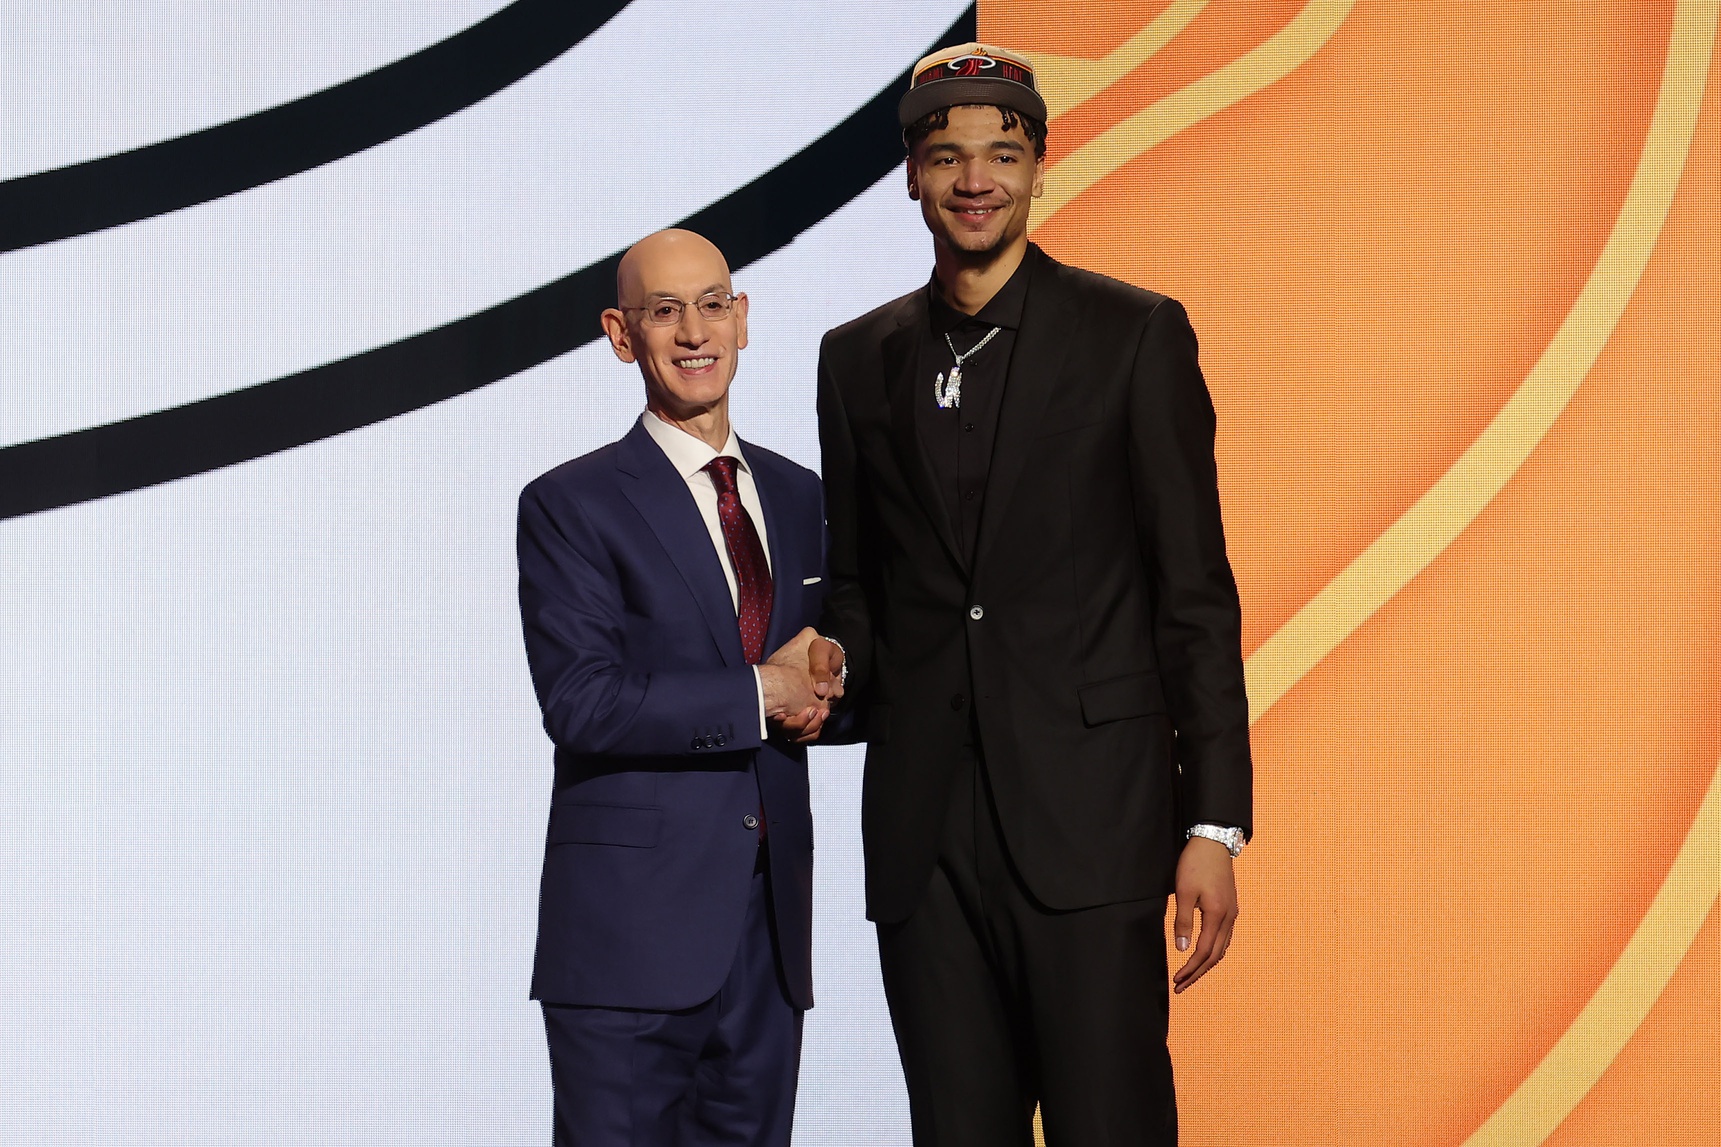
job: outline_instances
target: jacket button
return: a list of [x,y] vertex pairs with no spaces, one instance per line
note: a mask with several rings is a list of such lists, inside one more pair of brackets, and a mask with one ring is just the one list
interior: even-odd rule
[[696,736],[693,739],[691,743],[691,750],[698,751],[704,747],[700,738]]
[[971,619],[976,621],[981,620],[984,616],[984,609],[978,605],[974,605],[968,610],[968,615]]
[[954,710],[958,710],[962,709],[966,702],[965,695],[958,693],[951,697],[950,702],[950,707]]
[[757,830],[759,826],[759,821],[758,817],[752,814],[746,814],[743,818],[743,824],[746,829],[751,830]]
[[714,737],[714,743],[716,747],[721,748],[726,745],[726,735],[719,733]]

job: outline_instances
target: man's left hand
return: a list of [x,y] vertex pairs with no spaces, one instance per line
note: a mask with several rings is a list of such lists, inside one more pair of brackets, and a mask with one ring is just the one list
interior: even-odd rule
[[774,653],[759,668],[763,688],[766,717],[786,736],[801,745],[816,741],[829,712],[830,702],[815,693],[808,667],[808,647],[818,636],[814,629],[806,626]]
[[1195,912],[1200,909],[1201,928],[1192,953],[1173,978],[1175,992],[1182,993],[1222,960],[1230,943],[1238,913],[1238,904],[1232,857],[1224,845],[1201,837],[1193,837],[1186,843],[1177,868],[1175,890],[1177,908],[1174,929],[1178,951],[1188,950],[1193,929]]

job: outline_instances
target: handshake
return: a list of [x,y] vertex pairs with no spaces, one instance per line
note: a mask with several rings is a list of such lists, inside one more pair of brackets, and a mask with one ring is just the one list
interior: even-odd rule
[[836,644],[819,636],[813,628],[803,629],[758,667],[763,694],[765,714],[776,730],[797,743],[816,741],[833,705],[844,695],[841,680],[844,653]]

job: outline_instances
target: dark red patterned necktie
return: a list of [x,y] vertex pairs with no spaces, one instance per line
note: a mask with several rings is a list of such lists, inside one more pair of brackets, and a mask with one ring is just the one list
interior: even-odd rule
[[758,664],[764,660],[764,647],[773,603],[773,582],[765,552],[755,525],[742,504],[736,480],[737,459],[721,455],[703,467],[711,476],[716,489],[719,519],[738,588],[738,623],[744,653],[749,664]]

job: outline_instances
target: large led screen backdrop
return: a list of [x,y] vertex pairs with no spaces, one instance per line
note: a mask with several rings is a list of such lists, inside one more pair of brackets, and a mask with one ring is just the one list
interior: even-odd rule
[[[903,71],[930,47],[980,35],[1036,55],[1055,117],[1035,238],[1055,255],[1180,297],[1203,337],[1255,713],[1259,834],[1238,867],[1244,912],[1229,960],[1173,1010],[1187,1143],[1605,1147],[1721,1140],[1721,721],[1721,105],[1715,0],[1505,4],[1315,0],[812,3],[148,0],[0,4],[0,1144],[539,1144],[548,1138],[548,1075],[539,1016],[526,995],[550,767],[524,665],[514,601],[513,499],[529,477],[620,435],[641,407],[638,378],[594,341],[618,251],[646,231],[687,219],[727,247],[754,310],[735,401],[742,434],[816,467],[812,367],[822,330],[925,281],[929,244],[903,189],[892,111]],[[816,974],[797,1142],[906,1143],[906,1109],[860,897],[857,751],[825,749],[813,757],[819,851]]]

